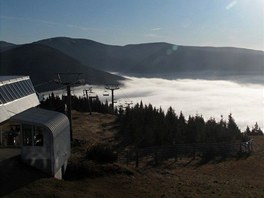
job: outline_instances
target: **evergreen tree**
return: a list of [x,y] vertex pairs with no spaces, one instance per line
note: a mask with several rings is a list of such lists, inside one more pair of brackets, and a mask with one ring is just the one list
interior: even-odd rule
[[228,117],[227,129],[229,134],[230,141],[235,141],[237,139],[241,138],[241,132],[236,123],[235,122],[234,117],[233,119],[231,112]]
[[181,111],[179,117],[178,122],[177,129],[175,137],[176,137],[176,143],[184,143],[185,140],[186,124],[185,118],[182,112]]
[[251,131],[249,127],[250,126],[247,126],[245,132],[243,132],[247,135],[251,135]]
[[197,132],[196,137],[196,142],[197,142],[201,143],[203,139],[205,136],[205,122],[202,116],[196,115],[195,118],[196,134]]
[[258,127],[258,123],[256,121],[254,128],[252,130],[251,135],[263,135],[263,133],[259,126]]
[[[173,107],[169,107],[165,116],[165,129],[167,137],[167,142],[169,142],[171,144],[175,144],[176,142],[177,129],[178,119],[175,112],[172,108]],[[160,112],[162,112],[161,107],[159,111]]]

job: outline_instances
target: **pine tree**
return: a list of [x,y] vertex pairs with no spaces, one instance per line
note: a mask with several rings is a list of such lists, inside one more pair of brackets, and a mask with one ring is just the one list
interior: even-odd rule
[[236,123],[235,122],[234,117],[233,119],[231,112],[228,117],[227,129],[229,134],[230,141],[235,141],[235,140],[240,138],[241,136],[241,132]]

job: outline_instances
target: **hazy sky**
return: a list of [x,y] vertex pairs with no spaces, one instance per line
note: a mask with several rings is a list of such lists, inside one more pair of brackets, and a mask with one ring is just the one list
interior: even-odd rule
[[0,0],[0,40],[21,44],[56,36],[64,36],[76,38],[85,38],[94,40],[108,44],[123,45],[132,43],[155,42],[159,41],[182,45],[217,46],[232,46],[264,50],[264,0],[74,0]]

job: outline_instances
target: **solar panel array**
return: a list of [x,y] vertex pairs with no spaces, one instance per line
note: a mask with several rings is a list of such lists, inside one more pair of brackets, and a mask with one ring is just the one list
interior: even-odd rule
[[2,85],[2,87],[0,84],[0,104],[4,104],[18,99],[34,93],[36,93],[35,92],[34,88],[30,79],[25,79],[27,80],[23,80],[7,84]]

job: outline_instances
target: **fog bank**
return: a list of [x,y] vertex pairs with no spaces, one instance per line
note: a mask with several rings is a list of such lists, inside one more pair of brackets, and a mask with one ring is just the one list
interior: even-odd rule
[[145,78],[127,77],[129,80],[124,81],[124,87],[116,91],[115,95],[119,103],[123,103],[126,101],[133,101],[134,104],[141,101],[146,104],[150,103],[157,107],[161,107],[165,110],[170,106],[172,106],[178,115],[181,110],[187,118],[188,115],[202,114],[205,119],[213,117],[219,120],[222,114],[227,120],[228,114],[232,113],[232,114],[240,128],[244,130],[247,125],[252,126],[257,122],[263,129],[264,123],[264,85],[250,84],[239,84],[231,81],[215,80],[198,80],[188,79],[168,80],[157,78]]
[[[162,109],[166,111],[171,105],[178,115],[181,110],[187,119],[189,115],[194,115],[198,114],[203,116],[206,120],[212,117],[218,120],[223,116],[226,120],[231,112],[236,122],[243,131],[248,124],[251,128],[257,121],[262,130],[264,127],[264,85],[256,84],[242,84],[234,82],[222,80],[213,80],[185,79],[169,80],[158,78],[142,78],[125,76],[128,80],[123,81],[124,86],[120,87],[120,89],[115,91],[116,105],[125,105],[126,102],[132,101],[133,105],[142,101],[145,105],[150,103],[157,108],[162,107]],[[103,97],[104,89],[103,87],[93,86],[94,94],[98,95],[101,101],[111,101],[111,94],[107,97]],[[83,87],[73,89],[73,94],[81,96],[83,95]]]

